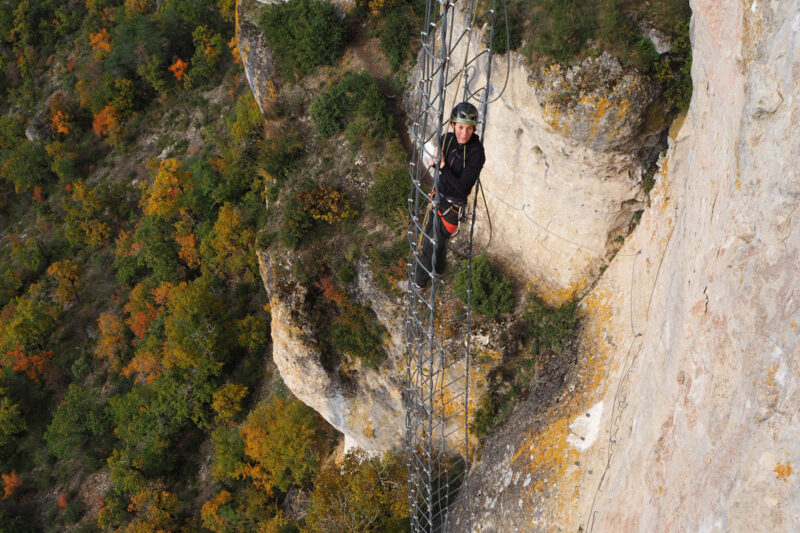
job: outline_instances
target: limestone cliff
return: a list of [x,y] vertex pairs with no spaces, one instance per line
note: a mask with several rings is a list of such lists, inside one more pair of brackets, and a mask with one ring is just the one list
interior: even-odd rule
[[[565,101],[554,100],[552,88],[581,76],[557,69],[531,74],[513,54],[508,86],[502,98],[491,106],[487,130],[487,166],[482,176],[495,229],[491,249],[553,302],[583,292],[581,337],[574,351],[575,366],[549,404],[523,403],[486,443],[472,472],[474,525],[478,531],[644,531],[797,531],[800,526],[800,483],[795,469],[800,462],[800,371],[798,353],[800,235],[796,215],[800,202],[800,146],[794,126],[800,117],[800,0],[727,2],[692,0],[693,97],[687,116],[672,127],[668,150],[660,157],[656,183],[646,208],[638,185],[659,135],[658,121],[649,121],[647,107],[654,97],[644,81],[626,77],[608,57],[579,68],[597,69],[607,82]],[[327,374],[297,327],[298,292],[279,290],[274,268],[262,255],[262,268],[273,311],[274,358],[291,389],[346,434],[349,444],[376,451],[399,442],[402,423],[400,346],[402,311],[399,302],[378,302],[378,314],[393,334],[392,362],[378,372],[363,368],[353,389]],[[640,222],[617,251],[616,236],[627,235],[634,212],[644,208]],[[499,62],[497,78],[503,80],[505,67]],[[602,276],[600,267],[617,253]]]
[[[532,281],[538,293],[554,305],[577,296],[598,276],[601,268],[618,248],[617,238],[628,234],[634,214],[642,208],[641,178],[654,162],[666,127],[662,107],[654,104],[658,95],[656,86],[631,69],[624,70],[617,60],[606,54],[566,68],[556,65],[531,72],[520,53],[513,54],[495,57],[492,67],[490,100],[485,129],[486,164],[480,176],[491,216],[491,254],[503,260],[520,278]],[[486,37],[477,28],[470,39],[464,39],[450,57],[453,65],[462,65],[465,53],[471,59],[481,52]],[[472,90],[483,85],[489,67],[485,59],[475,63],[469,81]],[[476,238],[483,244],[490,238],[489,222],[483,209],[478,213]],[[457,100],[459,88],[453,83],[445,99],[448,104]],[[455,16],[455,35],[467,25],[463,13]],[[413,89],[406,97],[410,107],[416,99]],[[421,75],[418,67],[412,79]]]
[[[270,302],[273,359],[287,385],[298,398],[313,408],[345,436],[345,448],[357,447],[374,454],[396,447],[400,444],[404,430],[404,414],[401,397],[404,372],[402,365],[402,342],[387,342],[388,361],[379,372],[356,361],[347,361],[333,368],[327,368],[322,355],[308,335],[309,319],[302,313],[307,290],[293,280],[284,263],[266,253],[259,253],[259,263],[262,277]],[[397,326],[390,330],[395,338],[399,337],[398,326],[402,329],[403,317],[396,312],[391,316],[381,316],[386,324]]]
[[507,425],[527,426],[521,434],[502,427],[473,471],[472,485],[480,489],[473,508],[481,531],[618,531],[791,532],[800,528],[800,484],[794,470],[800,459],[799,430],[798,293],[800,177],[797,170],[800,147],[794,126],[799,116],[800,5],[797,1],[728,3],[708,0],[692,2],[692,23],[694,95],[686,121],[674,127],[670,149],[664,157],[648,210],[598,284],[582,303],[586,319],[577,369],[558,406],[550,406],[544,425],[536,406],[521,406]]

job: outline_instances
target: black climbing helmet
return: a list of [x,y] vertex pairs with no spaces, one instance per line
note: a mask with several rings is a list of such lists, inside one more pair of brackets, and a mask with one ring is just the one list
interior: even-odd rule
[[462,123],[476,126],[478,119],[478,110],[474,105],[468,102],[461,102],[454,107],[452,111],[450,121],[453,123]]

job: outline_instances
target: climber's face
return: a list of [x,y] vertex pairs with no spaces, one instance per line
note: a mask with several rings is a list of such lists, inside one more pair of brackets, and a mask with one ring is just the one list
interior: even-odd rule
[[453,123],[453,130],[455,134],[458,144],[464,144],[468,142],[474,132],[475,128],[471,124],[457,123]]

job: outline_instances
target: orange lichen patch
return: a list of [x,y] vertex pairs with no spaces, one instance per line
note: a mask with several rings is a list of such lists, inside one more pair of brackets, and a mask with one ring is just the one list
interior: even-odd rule
[[754,2],[752,8],[745,7],[743,11],[743,30],[741,51],[746,67],[757,58],[758,52],[758,46],[763,24],[763,15],[764,7],[759,7]]
[[620,98],[616,101],[612,102],[607,95],[603,94],[592,93],[584,96],[579,100],[579,104],[588,107],[592,123],[590,130],[593,139],[600,133],[600,125],[608,115],[610,111],[614,111],[614,119],[618,119],[629,113],[631,105],[629,100],[625,98]]
[[780,365],[776,364],[772,366],[771,366],[767,373],[767,380],[766,382],[768,386],[773,387],[775,384],[775,377],[778,370],[779,366]]
[[783,464],[779,461],[774,469],[777,479],[783,481],[787,481],[788,477],[792,475],[793,469],[790,463]]
[[614,326],[612,297],[597,290],[584,299],[582,340],[581,365],[578,369],[573,391],[561,397],[561,401],[549,409],[541,418],[545,425],[534,432],[517,448],[511,464],[531,473],[534,477],[528,491],[537,497],[545,497],[553,502],[552,508],[556,522],[562,524],[572,523],[569,514],[574,502],[582,473],[574,467],[581,453],[569,443],[570,425],[575,418],[586,412],[586,407],[606,392],[603,380],[606,375],[609,357],[615,349],[608,340]]
[[552,482],[559,478],[565,471],[568,465],[574,463],[578,456],[578,451],[567,442],[570,420],[564,417],[557,420],[529,438],[517,451],[512,459],[511,464],[515,465],[522,462],[525,470],[545,476],[537,481],[537,483],[545,481]]
[[735,189],[736,187],[737,191],[741,191],[741,183],[739,179],[737,177],[734,181]]
[[796,329],[797,327],[797,322],[793,322],[790,324],[790,328],[792,329]]
[[584,278],[578,282],[566,287],[556,288],[546,291],[539,295],[548,306],[557,307],[573,299],[578,292],[588,285],[588,280]]
[[568,114],[563,112],[558,106],[551,103],[549,97],[545,104],[543,112],[543,117],[548,125],[556,132],[561,134],[564,136],[569,136],[571,132],[571,126],[569,121],[567,120]]

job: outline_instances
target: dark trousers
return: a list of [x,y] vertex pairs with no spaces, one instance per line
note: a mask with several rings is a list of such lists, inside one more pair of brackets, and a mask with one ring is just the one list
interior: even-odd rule
[[[442,221],[442,217],[434,212],[430,213],[422,238],[422,251],[415,269],[414,282],[420,287],[425,287],[430,279],[429,273],[435,266],[435,274],[440,275],[445,269],[447,242],[451,235]],[[444,211],[444,218],[451,225],[451,229],[458,226],[458,214],[456,210],[449,209]],[[426,237],[435,237],[435,245]],[[432,266],[434,258],[436,264]]]

